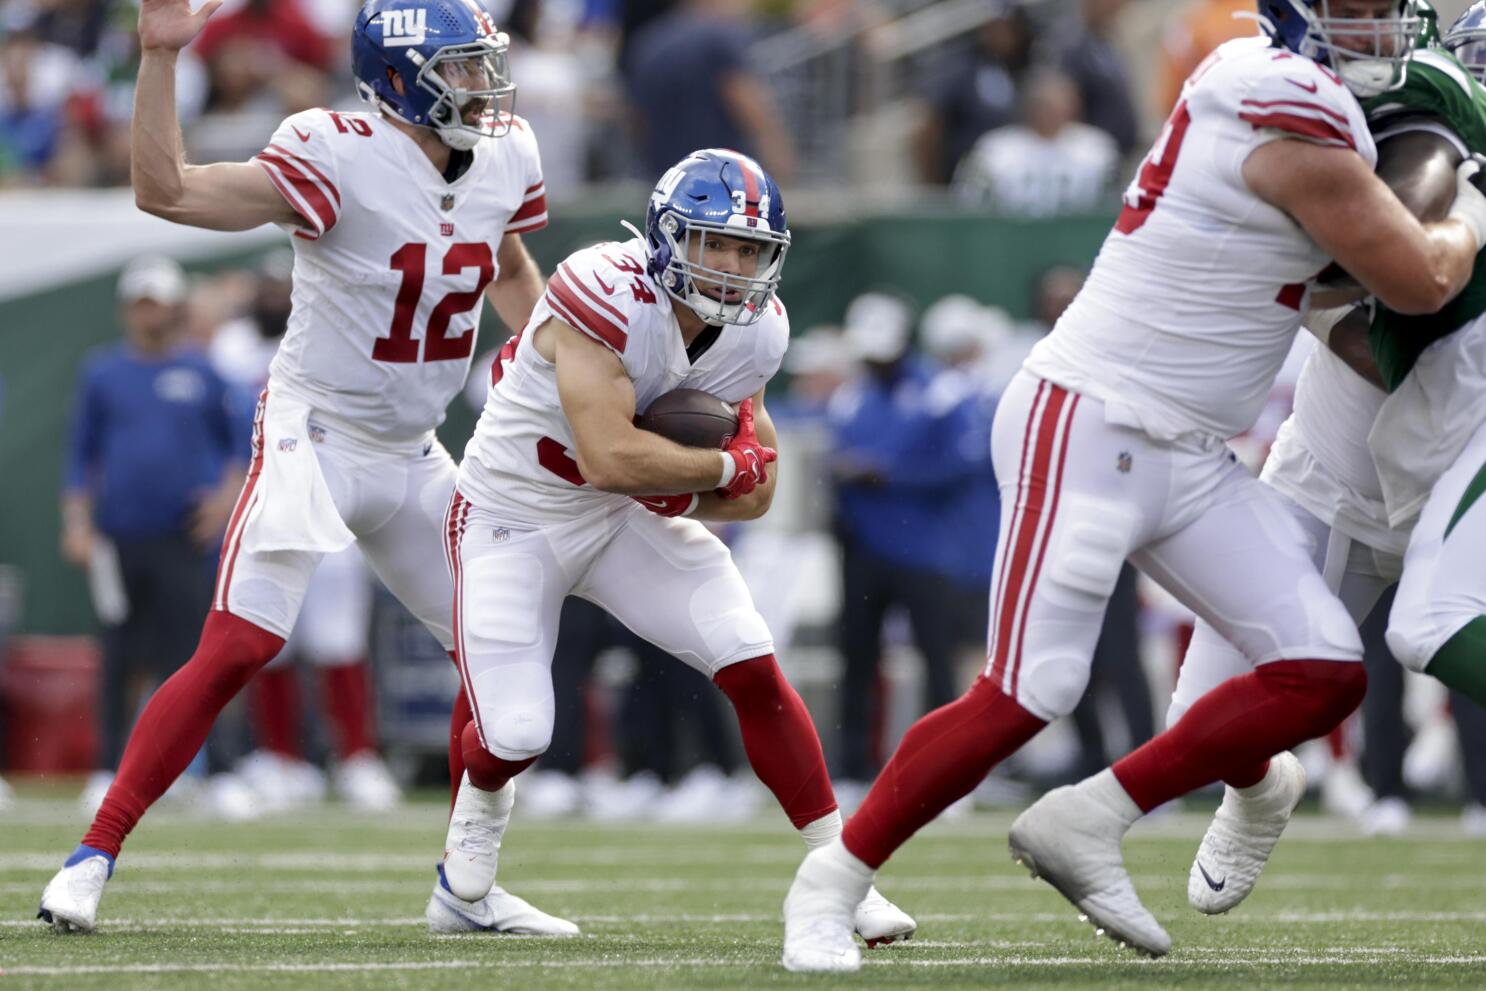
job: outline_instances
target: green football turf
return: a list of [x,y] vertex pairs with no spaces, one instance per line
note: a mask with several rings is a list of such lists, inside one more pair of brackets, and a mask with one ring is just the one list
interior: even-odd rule
[[582,924],[585,935],[573,940],[427,935],[421,918],[442,833],[442,807],[431,799],[393,814],[360,819],[339,808],[230,826],[161,810],[137,830],[103,899],[98,934],[59,937],[32,919],[41,888],[81,833],[82,819],[61,799],[31,797],[0,818],[0,988],[336,989],[467,987],[518,989],[836,987],[1198,989],[1486,987],[1486,841],[1465,839],[1448,819],[1423,820],[1407,840],[1362,839],[1334,820],[1298,818],[1253,897],[1233,915],[1209,920],[1185,908],[1185,876],[1206,816],[1181,813],[1142,827],[1126,842],[1127,857],[1139,890],[1174,938],[1175,951],[1162,961],[1139,960],[1094,935],[1050,888],[1027,878],[1006,854],[1007,815],[980,815],[931,828],[901,852],[880,877],[882,890],[920,920],[919,937],[907,945],[868,952],[863,973],[847,978],[791,975],[779,968],[780,902],[803,849],[781,817],[709,829],[522,822],[519,813],[503,847],[501,880],[508,888]]

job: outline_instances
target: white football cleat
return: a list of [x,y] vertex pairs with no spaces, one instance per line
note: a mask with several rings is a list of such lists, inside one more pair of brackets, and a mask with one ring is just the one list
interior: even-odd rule
[[451,893],[464,902],[480,902],[491,892],[497,873],[499,851],[504,831],[509,821],[515,798],[515,778],[510,779],[499,791],[489,791],[473,786],[467,772],[461,780],[460,789],[451,815],[445,847],[444,876]]
[[492,932],[504,934],[557,937],[577,936],[581,932],[576,924],[541,911],[521,898],[495,885],[484,898],[476,902],[470,902],[457,898],[447,885],[442,865],[425,913],[430,934],[450,934],[476,932]]
[[402,792],[382,758],[372,751],[363,751],[337,762],[331,777],[334,790],[346,802],[359,810],[377,812],[393,809],[402,802]]
[[854,928],[869,948],[909,940],[916,931],[916,921],[887,899],[873,886],[856,908],[854,914]]
[[1015,819],[1009,833],[1009,845],[1014,860],[1029,870],[1034,878],[1046,880],[1079,909],[1082,921],[1089,921],[1098,933],[1156,958],[1170,952],[1170,937],[1140,901],[1122,861],[1121,840],[1131,821],[1099,798],[1089,786],[1110,773],[1106,771],[1076,786],[1054,789]]
[[855,972],[861,968],[861,952],[853,936],[854,919],[859,906],[871,890],[872,872],[850,855],[838,837],[831,842],[808,853],[798,870],[784,903],[785,933],[782,961],[784,968],[793,972]]
[[104,852],[93,847],[79,846],[44,889],[37,916],[60,933],[81,932],[85,933],[94,931],[97,909],[104,886],[113,873],[114,859]]
[[1306,790],[1307,776],[1299,760],[1287,751],[1271,758],[1268,772],[1258,784],[1241,790],[1226,786],[1224,798],[1205,834],[1189,872],[1188,901],[1193,909],[1208,915],[1225,913],[1238,905],[1252,891],[1263,868]]

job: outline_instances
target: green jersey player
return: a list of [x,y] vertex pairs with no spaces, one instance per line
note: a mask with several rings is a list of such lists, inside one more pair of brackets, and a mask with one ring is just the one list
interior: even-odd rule
[[[1486,465],[1486,301],[1486,265],[1479,263],[1465,291],[1434,315],[1404,315],[1377,306],[1367,336],[1381,384],[1389,391],[1369,437],[1392,527],[1412,530],[1387,635],[1390,648],[1405,666],[1428,673],[1486,706],[1486,568],[1482,568],[1478,549],[1486,543]],[[1486,152],[1486,89],[1452,52],[1486,69],[1486,0],[1479,0],[1454,23],[1440,46],[1415,51],[1402,86],[1364,105],[1378,142],[1413,131],[1437,135],[1452,145],[1456,156],[1445,155],[1441,169],[1465,157]]]

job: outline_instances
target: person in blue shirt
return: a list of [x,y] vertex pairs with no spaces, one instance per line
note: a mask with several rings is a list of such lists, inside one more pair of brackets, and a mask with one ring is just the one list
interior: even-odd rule
[[907,610],[915,642],[926,664],[924,711],[949,702],[956,694],[954,674],[955,624],[943,549],[941,521],[978,469],[974,453],[965,440],[974,430],[969,403],[943,400],[933,388],[939,365],[908,351],[914,314],[904,301],[887,293],[869,293],[855,299],[846,313],[845,343],[861,362],[864,373],[838,390],[827,409],[834,436],[829,469],[836,488],[836,529],[842,552],[842,606],[839,635],[844,667],[840,698],[841,734],[835,774],[845,783],[871,780],[878,769],[872,730],[872,714],[884,616],[895,605]]
[[101,799],[126,740],[127,723],[149,681],[164,679],[181,658],[189,657],[211,600],[211,553],[219,543],[243,475],[249,444],[230,405],[228,388],[201,354],[182,347],[182,307],[187,287],[183,271],[170,259],[146,256],[128,265],[117,286],[124,341],[92,353],[80,376],[67,446],[62,501],[62,553],[68,561],[87,570],[96,611],[103,626],[100,707],[100,768],[85,793]]
[[629,93],[643,126],[641,149],[646,175],[661,174],[695,148],[719,147],[734,149],[754,157],[782,184],[787,184],[796,166],[794,146],[767,85],[748,65],[748,46],[753,34],[746,0],[683,0],[672,9],[648,21],[630,40],[621,65]]

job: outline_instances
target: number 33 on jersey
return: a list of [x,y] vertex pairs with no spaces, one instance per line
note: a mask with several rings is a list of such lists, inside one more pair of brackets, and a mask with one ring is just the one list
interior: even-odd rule
[[515,117],[506,136],[479,142],[469,168],[451,184],[411,139],[373,114],[309,110],[287,118],[255,161],[299,215],[299,223],[289,226],[296,252],[293,316],[271,371],[270,387],[288,392],[394,440],[420,436],[441,422],[446,405],[465,381],[478,327],[482,293],[497,274],[497,250],[503,235],[528,233],[546,225],[546,201],[536,141],[526,121]]

